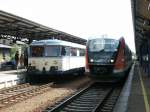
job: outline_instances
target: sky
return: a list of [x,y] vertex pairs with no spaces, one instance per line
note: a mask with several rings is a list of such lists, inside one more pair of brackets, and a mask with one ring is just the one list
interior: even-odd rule
[[94,37],[98,37],[102,35],[110,35],[112,39],[113,38],[118,39],[123,36],[124,37],[126,42],[133,52],[134,50],[135,52],[134,37],[132,20],[131,7],[130,0],[0,0],[0,10],[2,10],[33,21],[49,27],[55,29],[86,39]]

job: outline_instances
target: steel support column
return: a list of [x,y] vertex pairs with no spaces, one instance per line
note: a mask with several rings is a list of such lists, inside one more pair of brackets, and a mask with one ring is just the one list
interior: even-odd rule
[[149,40],[145,40],[147,41],[143,40],[142,44],[140,46],[140,63],[142,68],[146,75],[149,75],[150,74],[149,71],[149,62],[150,64],[149,59],[149,46],[148,48],[149,44]]
[[148,37],[148,75],[150,78],[150,39]]

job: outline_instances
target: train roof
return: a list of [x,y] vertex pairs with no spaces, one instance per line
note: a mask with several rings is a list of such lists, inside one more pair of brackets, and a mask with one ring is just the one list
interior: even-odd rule
[[94,38],[87,39],[89,40],[100,39],[109,39],[118,41],[118,39],[111,38],[107,37],[96,37]]
[[30,46],[34,46],[41,45],[39,46],[46,45],[58,45],[67,46],[79,48],[85,48],[86,46],[79,44],[74,43],[61,40],[53,39],[48,39],[46,40],[36,40],[31,43]]

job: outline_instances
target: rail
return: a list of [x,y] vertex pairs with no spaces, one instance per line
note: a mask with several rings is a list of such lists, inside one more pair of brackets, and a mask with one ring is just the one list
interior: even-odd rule
[[8,106],[15,104],[18,102],[23,101],[23,100],[31,98],[33,96],[35,96],[39,94],[43,93],[48,90],[51,89],[51,85],[53,85],[53,83],[43,84],[45,85],[36,86],[30,85],[27,83],[28,84],[24,84],[12,87],[7,89],[8,88],[1,90],[0,91],[0,109],[1,109]]
[[97,83],[94,83],[80,91],[66,100],[59,104],[53,108],[48,108],[43,112],[60,112],[58,111],[65,112],[98,112],[111,112],[116,102],[121,90],[122,89],[117,87],[112,86],[108,85],[110,86],[103,85],[103,86]]

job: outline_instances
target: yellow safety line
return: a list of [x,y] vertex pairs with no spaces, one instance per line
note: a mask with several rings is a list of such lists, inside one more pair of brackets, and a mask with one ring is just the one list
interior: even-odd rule
[[143,80],[141,76],[141,71],[139,74],[142,90],[142,91],[144,99],[145,106],[146,112],[150,112],[149,104],[147,95],[146,90],[144,86]]

